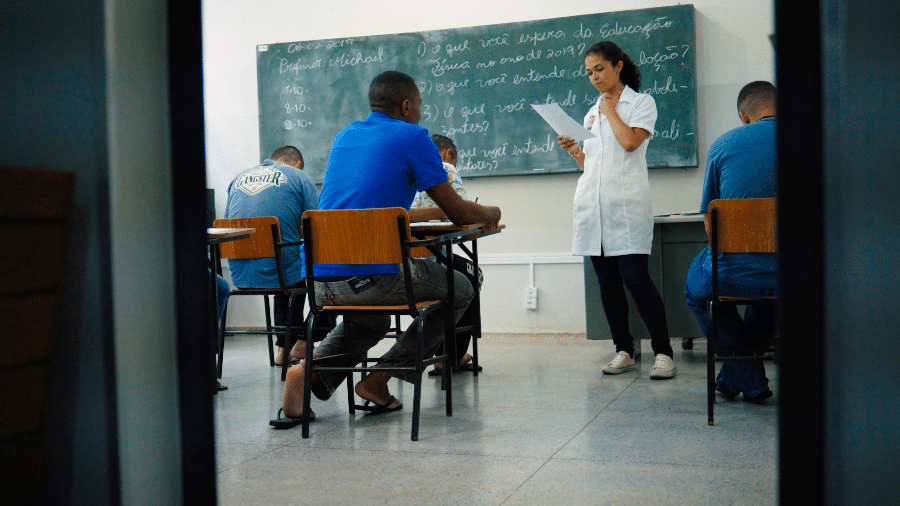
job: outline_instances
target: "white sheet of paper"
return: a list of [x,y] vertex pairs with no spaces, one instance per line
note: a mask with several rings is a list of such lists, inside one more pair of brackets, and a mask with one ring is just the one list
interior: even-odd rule
[[549,104],[532,104],[533,109],[560,135],[571,138],[578,142],[596,137],[593,133],[586,129],[563,111],[557,102]]

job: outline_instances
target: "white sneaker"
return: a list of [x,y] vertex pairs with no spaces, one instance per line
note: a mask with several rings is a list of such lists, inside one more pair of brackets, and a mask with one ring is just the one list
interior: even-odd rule
[[602,372],[608,374],[618,374],[635,370],[636,368],[636,363],[627,352],[620,351],[608,365],[602,368]]
[[665,379],[674,378],[676,371],[676,366],[674,360],[666,355],[662,354],[656,354],[655,363],[651,370],[649,377],[653,379]]

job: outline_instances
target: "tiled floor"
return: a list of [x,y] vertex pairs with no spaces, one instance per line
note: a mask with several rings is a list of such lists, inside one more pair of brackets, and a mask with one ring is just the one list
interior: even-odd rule
[[[638,372],[606,377],[599,370],[615,353],[610,341],[587,341],[583,335],[485,335],[480,342],[480,359],[485,369],[476,379],[468,372],[453,376],[453,417],[445,417],[444,397],[437,378],[425,376],[419,442],[410,441],[413,387],[391,380],[391,392],[404,403],[404,410],[379,416],[348,415],[345,389],[339,390],[328,403],[312,399],[316,416],[309,439],[301,439],[300,427],[278,432],[267,425],[280,406],[282,387],[278,370],[269,368],[264,337],[233,338],[226,345],[223,383],[230,387],[215,398],[218,486],[221,505],[335,504],[465,504],[469,505],[630,504],[775,504],[777,497],[777,418],[776,397],[761,406],[718,398],[715,427],[706,425],[705,340],[697,340],[693,351],[682,351],[679,340],[672,340],[679,374],[674,380],[654,381],[647,377],[653,362],[648,341],[643,343],[644,356]],[[774,365],[766,363],[771,388],[778,393]],[[371,355],[390,345],[386,340]]]

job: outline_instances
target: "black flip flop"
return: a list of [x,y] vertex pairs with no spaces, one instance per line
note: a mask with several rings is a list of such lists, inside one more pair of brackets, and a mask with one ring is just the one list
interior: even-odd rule
[[[457,368],[454,372],[459,371],[469,371],[471,372],[475,371],[472,363],[469,362]],[[442,370],[438,369],[433,369],[426,373],[430,376],[442,376]],[[476,371],[480,372],[484,369],[479,365]]]
[[[376,415],[390,412],[402,409],[402,403],[393,408],[389,408],[389,406],[398,400],[392,395],[389,400],[384,405],[378,405],[371,401],[367,400],[363,406],[357,406],[357,408],[368,412],[368,415]],[[369,405],[371,402],[372,406]]]
[[[287,429],[292,428],[302,423],[302,418],[292,418],[286,417],[282,418],[283,409],[280,408],[277,415],[277,418],[273,420],[270,420],[269,425],[274,427],[277,429]],[[312,416],[310,421],[314,421],[316,417]]]

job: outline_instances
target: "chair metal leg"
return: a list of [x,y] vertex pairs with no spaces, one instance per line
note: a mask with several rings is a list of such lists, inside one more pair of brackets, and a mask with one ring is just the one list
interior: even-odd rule
[[[314,365],[313,346],[313,339],[306,339],[306,356],[304,368],[303,408],[302,415],[302,438],[309,438],[309,431],[312,375]],[[315,318],[310,316],[309,320],[307,334],[310,334],[314,324]],[[283,365],[289,362],[286,354],[283,361]],[[288,323],[290,320],[290,313],[288,317]]]
[[272,328],[270,310],[269,299],[268,295],[263,295],[266,326],[267,335],[266,336],[268,345],[270,361],[270,367],[275,367],[275,361],[273,341],[277,337],[272,334]]
[[711,299],[708,304],[708,327],[707,331],[708,339],[707,362],[707,386],[708,408],[708,425],[714,426],[715,382],[715,344],[717,335],[715,317],[715,305]]
[[[452,369],[450,360],[446,360],[442,369],[442,388],[445,392],[445,402],[446,416],[452,416]],[[445,348],[445,354],[447,353]]]
[[354,384],[353,386],[354,378],[352,370],[348,375],[346,382],[347,388],[348,402],[349,410],[349,414],[354,415],[355,413],[355,399]]
[[425,318],[423,316],[419,321],[416,346],[415,351],[415,362],[413,414],[411,441],[418,441],[419,420],[421,399],[421,389],[422,375],[424,372],[424,368],[422,364],[423,356],[424,322]]
[[[347,387],[349,415],[354,415],[355,413],[356,402],[354,386],[353,381],[354,383],[353,371],[349,372],[346,381]],[[351,338],[350,334],[350,327],[345,321],[344,328],[347,335],[348,343]],[[362,367],[367,367],[367,353],[364,352],[361,363]],[[365,378],[366,374],[365,372],[361,372],[361,380]]]
[[227,313],[228,300],[226,300],[221,319],[217,321],[218,339],[217,375],[218,380],[222,378],[224,344],[225,324]]
[[[480,301],[480,295],[481,283],[478,282],[474,298],[472,304],[476,304],[477,311],[476,316],[476,329],[472,336],[473,348],[473,376],[477,377],[479,369],[478,354],[478,341],[481,337],[482,333],[481,308]],[[472,258],[476,281],[480,280],[479,275],[480,272],[478,262],[478,241],[476,239],[472,241]]]
[[481,337],[481,333],[480,316],[478,326],[475,333],[474,332],[472,336],[473,354],[472,365],[473,363],[473,376],[478,376],[479,367],[478,362],[478,341]]

